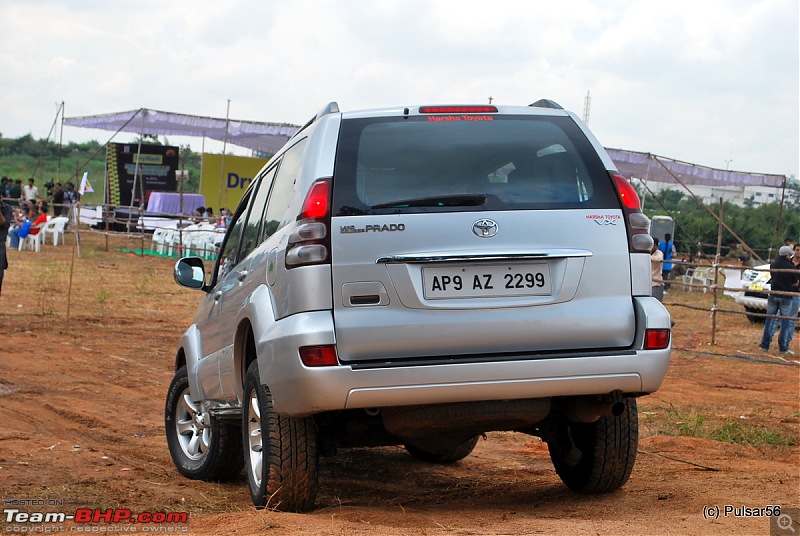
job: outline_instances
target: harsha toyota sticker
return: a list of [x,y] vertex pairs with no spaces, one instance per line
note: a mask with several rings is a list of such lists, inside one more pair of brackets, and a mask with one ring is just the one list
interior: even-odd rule
[[618,221],[622,218],[620,214],[588,214],[585,219],[593,221],[598,225],[604,226],[609,225],[616,225]]

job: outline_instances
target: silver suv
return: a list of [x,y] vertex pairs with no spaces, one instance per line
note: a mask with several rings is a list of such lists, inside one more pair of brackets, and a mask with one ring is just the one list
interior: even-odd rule
[[588,493],[609,492],[626,483],[633,467],[639,442],[636,397],[658,390],[670,358],[670,316],[651,294],[648,223],[632,186],[619,174],[601,145],[574,114],[545,99],[530,106],[414,106],[342,113],[332,102],[300,130],[254,179],[237,209],[213,269],[206,275],[201,258],[183,258],[175,266],[176,282],[205,293],[192,324],[181,339],[165,410],[167,443],[178,470],[191,479],[218,480],[236,477],[244,466],[254,506],[302,512],[313,508],[317,491],[319,456],[333,456],[339,448],[402,444],[413,457],[433,463],[452,463],[467,457],[486,431],[511,430],[540,437],[547,442],[556,473],[571,490]]

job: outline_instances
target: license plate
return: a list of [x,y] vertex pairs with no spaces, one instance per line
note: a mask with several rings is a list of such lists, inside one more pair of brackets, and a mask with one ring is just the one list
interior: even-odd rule
[[549,266],[541,262],[541,264],[511,265],[488,265],[433,267],[423,268],[424,295],[426,299],[496,297],[547,295],[552,294]]
[[750,284],[749,290],[755,291],[759,291],[763,290],[763,285],[759,284],[752,284],[751,286]]

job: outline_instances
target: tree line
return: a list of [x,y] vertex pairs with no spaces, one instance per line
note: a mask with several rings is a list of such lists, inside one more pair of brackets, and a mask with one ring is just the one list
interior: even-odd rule
[[[84,171],[88,172],[90,181],[95,187],[95,192],[86,196],[86,203],[103,204],[103,190],[95,186],[104,182],[106,152],[102,144],[94,140],[80,143],[70,142],[62,145],[47,139],[34,139],[30,133],[16,138],[5,138],[0,133],[0,175],[14,179],[21,179],[25,185],[28,178],[33,177],[40,190],[44,190],[43,185],[51,181],[65,183],[70,180],[77,186]],[[190,146],[180,146],[180,168],[188,171],[189,178],[184,185],[184,191],[194,193],[199,191],[201,155],[191,150]],[[170,145],[165,137],[163,144],[157,137],[144,135],[141,143]],[[137,139],[130,143],[139,143]]]
[[[676,221],[675,241],[677,250],[681,253],[713,256],[716,252],[719,230],[718,220],[709,213],[709,209],[718,216],[721,210],[723,222],[763,259],[768,260],[783,243],[785,237],[795,241],[800,240],[800,189],[796,182],[788,186],[782,211],[779,196],[777,201],[756,206],[751,200],[746,200],[744,207],[726,201],[705,207],[693,197],[678,190],[668,189],[655,194],[647,193],[647,206],[656,208],[645,208],[644,212],[649,218],[658,215],[671,215]],[[737,241],[730,232],[722,228],[722,255],[727,254],[729,243]],[[637,187],[641,199],[646,194]]]
[[[77,185],[79,178],[85,170],[95,185],[101,182],[105,176],[105,151],[97,140],[80,143],[71,142],[61,146],[47,139],[36,140],[29,134],[16,138],[4,138],[0,133],[0,175],[25,181],[33,176],[39,186],[58,177],[63,184],[70,179]],[[747,200],[744,207],[725,202],[722,208],[724,222],[764,259],[782,243],[785,237],[800,240],[800,189],[795,181],[789,187],[782,212],[778,202],[756,206]],[[659,207],[645,210],[645,215],[672,215],[676,221],[675,241],[679,251],[688,254],[701,252],[708,255],[715,254],[719,223],[698,201],[678,190],[668,189],[653,195],[648,193],[648,206]],[[189,178],[184,185],[185,192],[199,192],[201,154],[195,152],[188,146],[180,146],[181,168],[189,171]],[[85,197],[88,203],[102,203],[102,188],[95,188],[96,192]],[[723,231],[723,253],[734,238],[727,231]],[[142,143],[163,144],[156,136],[143,135]],[[716,213],[720,210],[718,204],[709,208]],[[645,193],[636,185],[641,198]],[[170,143],[164,138],[165,146]]]

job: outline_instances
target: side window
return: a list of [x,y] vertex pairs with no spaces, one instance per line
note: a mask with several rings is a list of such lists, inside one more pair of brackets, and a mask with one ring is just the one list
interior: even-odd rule
[[261,243],[259,236],[260,226],[266,205],[276,168],[275,166],[265,174],[258,183],[257,190],[255,194],[243,232],[243,237],[239,257],[241,260],[248,255]]
[[284,154],[275,179],[264,220],[264,225],[261,238],[263,241],[289,222],[284,219],[295,183],[302,169],[303,159],[307,144],[307,138],[297,143]]
[[237,253],[241,236],[242,236],[247,214],[247,209],[252,192],[252,189],[246,193],[239,206],[233,220],[230,225],[229,231],[218,259],[216,283],[220,281],[231,271],[233,267],[238,261]]

